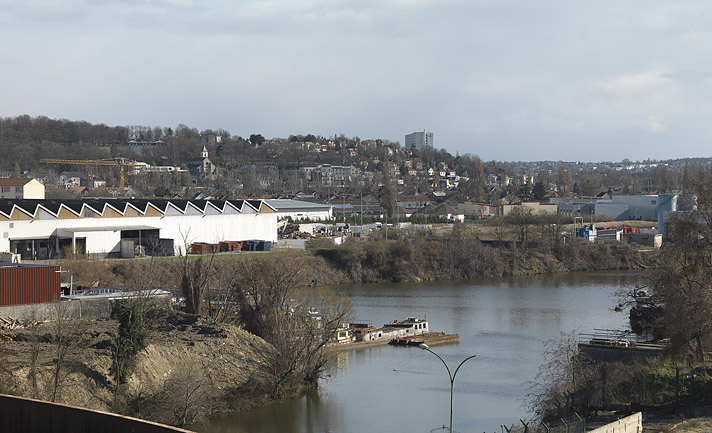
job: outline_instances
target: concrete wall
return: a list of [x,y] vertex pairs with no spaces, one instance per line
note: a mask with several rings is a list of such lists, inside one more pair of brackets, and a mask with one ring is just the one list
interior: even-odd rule
[[[103,318],[111,318],[114,310],[116,298],[98,298],[94,299],[64,301],[62,302],[0,307],[0,317],[22,320],[55,320],[60,313],[63,317],[81,318],[90,318],[94,319]],[[151,298],[151,302],[168,307],[170,307],[170,296]]]
[[629,207],[629,211],[630,219],[644,220],[649,221],[657,221],[658,217],[658,213],[657,212],[659,199],[658,195],[614,195],[611,200],[612,203],[619,204],[627,204]]
[[163,433],[190,432],[186,430],[125,416],[54,403],[0,394],[0,431],[5,432],[44,433],[48,432],[59,433],[91,433],[100,432],[123,433]]
[[660,248],[662,244],[662,234],[642,233],[630,233],[624,235],[624,239],[626,239],[634,243],[642,245],[656,248]]
[[627,363],[663,356],[663,348],[649,347],[651,346],[639,347],[609,346],[594,344],[582,344],[579,344],[579,351],[585,354],[595,361],[604,362],[620,362]]
[[511,211],[517,207],[522,207],[531,209],[533,213],[538,214],[556,214],[558,210],[558,206],[554,204],[550,203],[530,202],[524,202],[519,204],[505,205],[501,205],[497,207],[492,206],[491,210],[499,216],[504,216],[508,215]]
[[643,431],[642,420],[642,412],[637,412],[637,413],[613,422],[606,425],[590,431],[587,433],[640,433]]
[[614,203],[607,202],[603,203],[596,203],[594,213],[597,216],[606,216],[611,218],[617,221],[623,221],[628,220],[632,218],[629,214],[629,210],[630,208],[628,204],[620,204]]

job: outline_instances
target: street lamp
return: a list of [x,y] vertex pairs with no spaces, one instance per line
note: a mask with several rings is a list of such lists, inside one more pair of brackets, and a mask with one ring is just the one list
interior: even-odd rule
[[469,356],[460,363],[453,374],[444,359],[436,353],[429,349],[429,346],[422,342],[419,346],[420,348],[429,352],[437,357],[443,364],[446,368],[449,376],[450,382],[450,433],[453,433],[453,405],[454,383],[455,378],[461,366],[467,361],[475,357],[476,355]]

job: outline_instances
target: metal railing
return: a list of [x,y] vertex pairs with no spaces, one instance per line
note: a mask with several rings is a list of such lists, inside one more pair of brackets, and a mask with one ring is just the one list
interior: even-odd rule
[[632,347],[657,349],[666,347],[666,342],[651,342],[642,337],[635,334],[629,330],[594,329],[592,333],[579,333],[579,344],[599,346]]

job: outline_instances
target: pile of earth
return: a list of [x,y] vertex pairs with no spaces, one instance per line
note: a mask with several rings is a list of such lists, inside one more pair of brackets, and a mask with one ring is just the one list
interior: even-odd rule
[[147,348],[139,353],[135,370],[126,385],[117,392],[110,370],[112,363],[112,346],[119,327],[116,320],[93,320],[65,319],[48,322],[14,322],[13,329],[0,329],[7,341],[1,343],[0,362],[12,372],[12,379],[5,388],[13,394],[101,410],[112,411],[178,425],[190,422],[197,414],[237,409],[259,400],[259,396],[237,396],[246,389],[255,389],[254,383],[266,376],[264,361],[270,356],[271,348],[265,341],[232,325],[218,324],[205,317],[164,309],[154,309],[146,312]]

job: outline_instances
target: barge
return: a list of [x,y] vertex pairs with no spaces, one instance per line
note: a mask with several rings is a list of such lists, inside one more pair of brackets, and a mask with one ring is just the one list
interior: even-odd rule
[[376,328],[366,323],[351,323],[338,330],[328,347],[336,349],[350,349],[388,344],[405,345],[417,345],[425,342],[430,345],[452,343],[458,342],[459,338],[457,334],[452,335],[441,333],[430,332],[427,320],[423,320],[416,317],[410,317],[405,320],[388,323],[380,328]]
[[391,339],[388,344],[402,346],[419,346],[422,344],[429,346],[444,344],[457,343],[459,342],[459,334],[450,334],[430,332],[424,334]]

